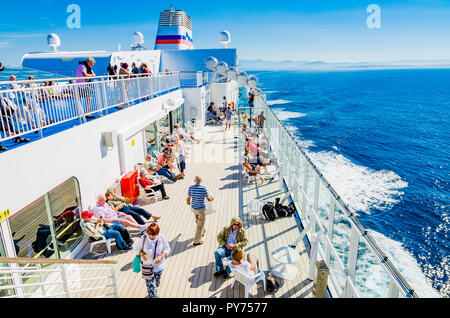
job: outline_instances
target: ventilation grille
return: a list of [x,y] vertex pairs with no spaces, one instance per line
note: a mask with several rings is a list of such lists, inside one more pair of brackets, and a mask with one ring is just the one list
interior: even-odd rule
[[183,26],[190,30],[192,30],[191,19],[191,17],[187,15],[184,11],[170,11],[166,10],[166,11],[161,12],[159,25],[162,26]]

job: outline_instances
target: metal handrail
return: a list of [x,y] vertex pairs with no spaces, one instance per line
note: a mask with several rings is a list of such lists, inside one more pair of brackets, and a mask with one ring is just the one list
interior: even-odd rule
[[181,72],[159,72],[155,73],[143,74],[145,73],[134,74],[126,75],[128,74],[106,75],[98,76],[86,78],[87,77],[60,77],[52,78],[38,79],[30,80],[8,81],[0,81],[0,86],[4,85],[13,84],[24,84],[39,83],[52,81],[57,82],[66,81],[64,82],[80,80],[84,80],[88,79],[92,81],[93,80],[116,79],[124,78],[153,77],[161,76],[174,75]]

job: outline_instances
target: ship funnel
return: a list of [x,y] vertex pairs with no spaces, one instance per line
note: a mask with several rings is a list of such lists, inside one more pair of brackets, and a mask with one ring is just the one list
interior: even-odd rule
[[57,52],[59,47],[61,46],[61,42],[60,37],[56,34],[49,34],[47,38],[48,45],[51,47],[53,52]]
[[155,50],[168,50],[175,49],[179,50],[186,49],[194,49],[194,44],[192,32],[192,26],[191,17],[181,10],[175,10],[172,5],[169,10],[161,12],[155,44]]

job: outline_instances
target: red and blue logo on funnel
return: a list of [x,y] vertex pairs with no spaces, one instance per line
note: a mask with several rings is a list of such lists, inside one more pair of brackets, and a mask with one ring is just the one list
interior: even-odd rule
[[156,44],[184,44],[188,46],[193,46],[193,40],[186,31],[186,35],[158,35],[156,39]]

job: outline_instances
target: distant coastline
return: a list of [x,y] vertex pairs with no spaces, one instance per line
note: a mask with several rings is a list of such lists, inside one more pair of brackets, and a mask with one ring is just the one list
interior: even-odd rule
[[239,62],[241,69],[252,71],[273,70],[314,70],[318,71],[343,70],[371,70],[394,69],[450,69],[450,60],[421,60],[399,61],[373,62],[341,63],[335,63],[319,61],[295,61],[289,60],[283,61],[251,60],[241,59]]

